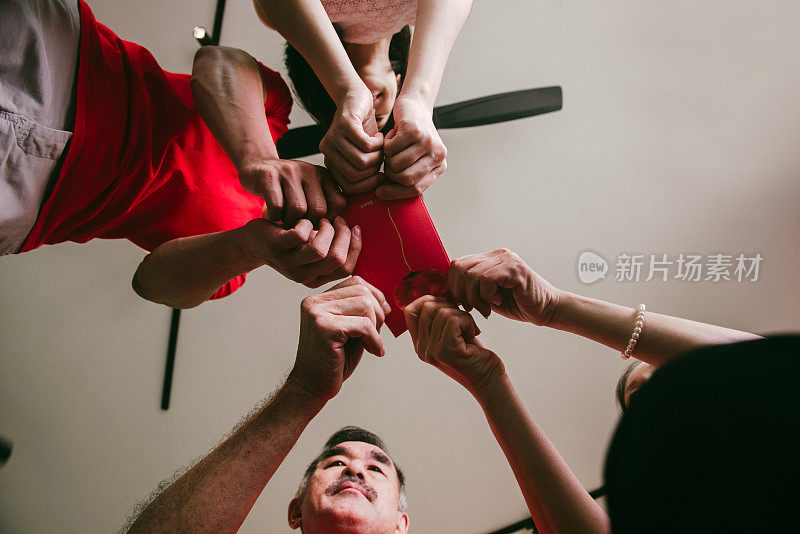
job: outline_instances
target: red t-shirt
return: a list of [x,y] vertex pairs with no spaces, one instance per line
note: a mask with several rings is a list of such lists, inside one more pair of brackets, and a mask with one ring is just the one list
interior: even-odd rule
[[[122,40],[108,28],[97,22],[88,6],[80,0],[81,32],[78,56],[77,101],[74,133],[52,192],[43,204],[38,218],[20,253],[43,245],[71,241],[83,243],[95,238],[126,238],[149,251],[162,243],[175,238],[234,229],[263,214],[264,200],[245,191],[240,184],[235,167],[194,109],[189,75],[170,73],[163,70],[148,50],[136,44]],[[292,100],[289,90],[279,74],[261,65],[267,88],[266,114],[271,135],[276,140],[287,131]],[[225,297],[243,284],[245,274],[226,283],[212,298]]]

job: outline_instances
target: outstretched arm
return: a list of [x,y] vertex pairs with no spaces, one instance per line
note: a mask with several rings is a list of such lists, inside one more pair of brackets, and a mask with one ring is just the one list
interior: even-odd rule
[[[493,311],[510,318],[571,332],[596,341],[621,352],[626,348],[634,327],[636,309],[576,295],[557,289],[536,273],[514,253],[504,248],[491,252],[467,256],[453,261],[448,276],[448,287],[456,301],[470,311],[473,307],[487,317]],[[647,311],[644,328],[633,353],[636,358],[658,367],[676,356],[693,349],[711,345],[730,343],[759,338],[754,334]]]
[[[270,401],[224,442],[154,499],[136,519],[129,532],[156,532],[232,533],[238,530],[258,497],[309,423],[330,399],[334,397],[358,364],[364,349],[376,355],[383,355],[383,347],[378,331],[383,321],[387,305],[381,293],[361,280],[350,279],[324,293],[304,299],[301,308],[301,329],[296,362],[286,382]],[[356,338],[360,343],[347,343]]]
[[314,230],[310,221],[305,218],[289,229],[263,218],[255,219],[242,227],[229,231],[174,239],[157,247],[142,260],[134,275],[132,285],[135,292],[147,300],[177,308],[192,308],[202,303],[211,296],[224,284],[233,278],[263,265],[268,265],[291,280],[313,288],[347,276],[354,270],[362,243],[360,227],[349,228],[343,218],[338,217],[331,223],[324,219],[320,221],[319,230]]
[[465,387],[481,405],[488,422],[514,473],[532,516],[540,532],[553,534],[566,532],[599,534],[609,532],[609,523],[606,514],[582,486],[553,445],[533,419],[515,390],[500,360],[495,353],[484,347],[477,337],[477,327],[470,315],[458,309],[454,304],[426,295],[405,308],[405,316],[417,353],[422,360],[436,367]]

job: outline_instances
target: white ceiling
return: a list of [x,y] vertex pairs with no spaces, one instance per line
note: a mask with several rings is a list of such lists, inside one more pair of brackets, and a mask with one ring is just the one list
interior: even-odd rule
[[[645,301],[650,310],[757,332],[796,331],[800,320],[798,275],[800,215],[800,66],[796,25],[800,4],[790,0],[758,3],[730,0],[659,2],[528,0],[493,2],[477,0],[447,66],[438,102],[442,104],[503,91],[557,84],[564,87],[564,111],[496,126],[441,132],[448,149],[448,170],[426,194],[426,201],[451,257],[505,246],[515,250],[552,283],[568,290],[633,306]],[[49,246],[24,255],[0,259],[0,434],[14,441],[14,454],[0,473],[0,532],[94,532],[114,530],[137,501],[177,468],[206,453],[260,399],[274,391],[294,359],[300,299],[311,292],[264,268],[253,273],[245,287],[232,297],[183,313],[170,411],[158,410],[170,310],[141,300],[130,290],[130,277],[144,253],[126,241]],[[286,508],[305,466],[331,432],[346,424],[358,424],[381,433],[408,475],[412,533],[483,533],[525,517],[526,508],[511,473],[476,404],[458,385],[416,360],[406,335],[395,341],[386,332],[387,359],[368,359],[308,429],[255,505],[241,532],[287,532]],[[569,335],[493,318],[480,322],[485,343],[502,356],[528,407],[587,487],[599,485],[605,447],[616,418],[612,390],[623,363],[613,351]],[[620,253],[760,254],[765,258],[758,283],[615,282],[613,276],[589,287],[576,276],[576,257],[589,248],[612,260]],[[137,2],[91,1],[96,17],[126,38],[148,46],[168,70],[188,72],[196,45],[190,36],[193,25],[212,25],[214,0],[144,0]],[[221,43],[245,49],[266,64],[281,69],[281,39],[258,24],[249,0],[229,0]],[[311,123],[301,109],[292,111],[293,125]]]

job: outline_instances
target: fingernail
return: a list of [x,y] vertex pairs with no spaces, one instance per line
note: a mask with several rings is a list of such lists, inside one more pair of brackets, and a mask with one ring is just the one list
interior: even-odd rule
[[357,226],[353,227],[353,233],[355,236],[360,238],[361,236],[361,230],[360,226],[356,225]]
[[391,313],[392,309],[391,305],[387,304],[389,303],[384,303],[383,308],[386,314],[387,314]]

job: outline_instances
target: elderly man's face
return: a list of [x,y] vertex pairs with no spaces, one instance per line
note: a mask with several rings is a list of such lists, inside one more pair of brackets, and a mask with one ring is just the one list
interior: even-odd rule
[[302,527],[304,534],[347,532],[384,533],[406,533],[408,528],[408,515],[398,510],[399,494],[399,484],[396,469],[387,454],[379,447],[363,442],[352,441],[342,443],[333,448],[330,455],[319,462],[309,482],[305,497],[302,503],[293,500],[289,508],[289,523],[292,528]]

